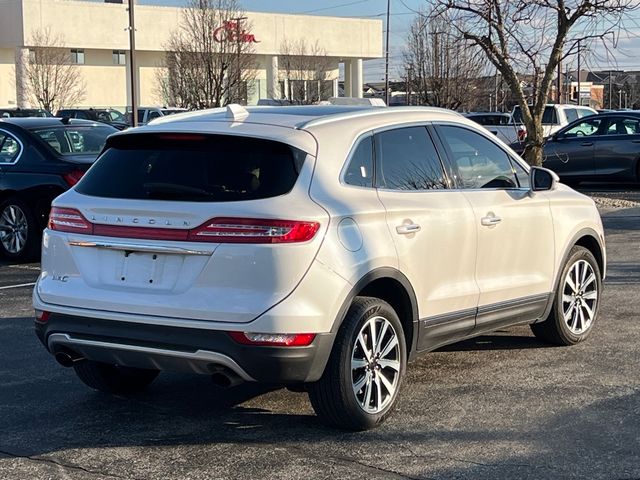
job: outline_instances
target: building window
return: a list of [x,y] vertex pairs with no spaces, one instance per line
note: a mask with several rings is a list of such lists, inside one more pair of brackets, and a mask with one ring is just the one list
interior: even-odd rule
[[85,53],[83,49],[72,49],[71,52],[71,63],[80,65],[85,64]]
[[126,63],[125,51],[121,50],[113,50],[112,54],[113,56],[113,64],[116,65],[125,65]]

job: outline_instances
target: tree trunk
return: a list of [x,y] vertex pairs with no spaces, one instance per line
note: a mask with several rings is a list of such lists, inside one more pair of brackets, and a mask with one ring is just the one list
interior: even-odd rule
[[544,131],[541,124],[541,120],[536,122],[534,118],[531,125],[526,125],[527,129],[527,142],[523,156],[529,165],[536,166],[541,166],[543,161]]

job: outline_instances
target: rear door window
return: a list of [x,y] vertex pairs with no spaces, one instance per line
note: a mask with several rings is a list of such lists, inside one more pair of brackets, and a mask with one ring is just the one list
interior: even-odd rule
[[566,109],[565,112],[566,117],[568,123],[571,123],[579,118],[578,115],[578,111],[575,109]]
[[33,132],[41,139],[52,149],[57,153],[63,155],[75,155],[92,154],[96,155],[100,153],[106,142],[107,137],[116,131],[112,127],[106,126],[78,126],[70,125],[65,126],[37,129]]
[[291,191],[298,177],[306,157],[306,153],[286,144],[268,140],[238,136],[182,134],[137,134],[117,137],[112,140],[109,147],[76,187],[77,191],[86,195],[111,198],[211,202],[237,201],[263,199],[283,195]]
[[448,188],[442,164],[434,145],[425,127],[407,127],[377,133],[374,138],[377,170],[376,175],[376,187],[397,190],[427,190]]

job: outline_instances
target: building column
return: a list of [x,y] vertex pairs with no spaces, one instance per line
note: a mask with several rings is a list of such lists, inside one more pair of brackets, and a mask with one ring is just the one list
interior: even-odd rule
[[348,59],[343,62],[344,64],[344,97],[352,97],[352,65],[351,60]]
[[352,64],[351,75],[352,79],[351,96],[358,98],[363,98],[363,63],[362,59],[356,59],[352,60]]
[[274,55],[268,59],[267,64],[267,98],[276,99],[280,99],[279,78],[279,69],[278,56]]
[[340,79],[336,78],[332,81],[333,87],[332,91],[333,89],[332,97],[338,97],[339,95],[339,80]]
[[17,108],[28,108],[30,105],[28,95],[28,86],[27,67],[30,59],[29,56],[29,49],[24,47],[16,47],[15,54],[15,77],[16,99]]

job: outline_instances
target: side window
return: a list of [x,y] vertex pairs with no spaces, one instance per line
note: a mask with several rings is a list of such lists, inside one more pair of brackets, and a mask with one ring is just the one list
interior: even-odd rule
[[568,138],[572,138],[586,136],[594,135],[597,133],[601,123],[601,119],[595,118],[590,119],[586,120],[580,122],[568,129],[563,132],[562,137]]
[[81,111],[76,111],[78,112],[75,112],[74,118],[83,119],[88,119],[88,117],[86,113]]
[[607,135],[635,135],[640,133],[640,129],[639,120],[628,118],[619,118],[615,119],[611,119],[611,120],[606,132]]
[[516,188],[517,184],[513,169],[508,155],[495,143],[480,134],[464,128],[451,126],[439,126],[438,130],[453,162],[453,168],[457,184],[461,188],[471,189],[488,188]]
[[350,162],[344,174],[344,180],[346,184],[351,185],[365,187],[373,187],[373,136],[368,136],[360,141],[351,156]]
[[138,123],[142,123],[144,122],[144,118],[145,112],[144,110],[138,110],[137,114],[138,116]]
[[578,117],[581,118],[593,115],[595,114],[595,112],[591,110],[584,108],[579,108],[577,109],[578,115]]
[[155,118],[159,118],[161,115],[159,112],[155,111],[150,111],[148,117],[148,119],[149,121],[155,119]]
[[566,109],[565,112],[567,119],[567,123],[571,123],[579,118],[577,109]]
[[374,136],[377,168],[376,179],[376,187],[398,190],[427,190],[448,188],[442,165],[434,145],[425,127],[406,127],[379,133]]
[[21,149],[20,145],[16,139],[7,133],[0,131],[0,164],[10,164],[15,162],[20,153]]
[[529,189],[530,187],[530,180],[529,173],[519,163],[512,159],[511,162],[517,178],[520,188],[524,188]]

